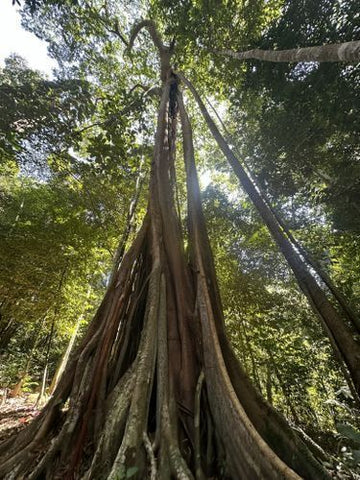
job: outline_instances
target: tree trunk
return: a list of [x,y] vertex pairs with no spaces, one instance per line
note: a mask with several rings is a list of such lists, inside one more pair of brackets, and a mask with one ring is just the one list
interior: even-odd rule
[[[270,209],[279,225],[293,246],[301,255],[310,268],[311,267],[322,280],[333,296],[333,297],[342,309],[358,334],[360,334],[360,318],[349,302],[338,287],[334,283],[332,279],[319,263],[299,242],[292,233],[290,229],[279,213],[275,209],[254,176],[247,162],[243,159],[243,165],[250,179],[268,207]],[[235,143],[233,140],[221,118],[209,100],[207,100],[210,106],[218,119],[225,134],[225,138],[228,144],[235,144],[235,152],[237,156],[240,156]]]
[[4,353],[6,350],[8,346],[10,341],[15,334],[18,327],[16,323],[14,318],[12,317],[8,319],[4,319],[0,316],[0,354]]
[[[180,112],[183,118],[184,153],[186,161],[189,204],[188,209],[191,221],[190,226],[190,237],[195,245],[201,245],[192,255],[197,256],[198,272],[203,268],[203,275],[202,279],[206,278],[206,282],[208,294],[211,298],[213,312],[212,316],[215,322],[216,332],[212,332],[213,339],[218,341],[221,347],[223,360],[233,388],[241,408],[245,409],[248,421],[250,421],[268,445],[289,465],[304,478],[329,478],[324,470],[315,460],[304,445],[292,431],[286,422],[259,394],[255,389],[236,358],[226,336],[221,302],[209,240],[206,231],[205,221],[201,206],[200,191],[195,167],[191,128],[184,111],[182,102],[180,102]],[[218,425],[214,425],[221,430],[224,425],[224,404],[218,410]],[[252,477],[238,471],[239,478],[276,478],[272,473],[267,477],[261,475]],[[209,347],[209,360],[210,374],[214,368],[213,349]],[[239,420],[225,424],[237,427]],[[225,444],[232,443],[232,439],[228,438]],[[221,395],[227,396],[225,388]],[[206,322],[201,322],[202,327],[206,327]],[[234,429],[232,433],[227,432],[233,439]],[[205,380],[209,381],[205,369]],[[291,478],[291,473],[289,477],[284,473],[284,478]],[[239,433],[239,439],[244,437]],[[205,356],[205,342],[203,338]],[[209,401],[213,398],[210,394]],[[216,415],[212,409],[212,415]]]
[[0,355],[2,355],[6,350],[12,338],[16,332],[18,325],[14,318],[11,314],[11,309],[9,312],[9,305],[6,304],[8,303],[4,298],[0,304]]
[[52,395],[59,381],[61,376],[65,370],[78,333],[79,328],[82,320],[84,316],[80,315],[77,320],[75,326],[74,330],[72,334],[65,352],[61,359],[61,360],[52,379],[48,392],[49,395]]
[[283,231],[273,213],[255,187],[244,169],[222,136],[209,114],[204,104],[193,86],[183,75],[178,74],[182,81],[186,84],[193,94],[208,126],[220,148],[228,160],[235,174],[239,179],[242,186],[249,196],[294,273],[300,287],[307,298],[313,310],[318,316],[335,352],[341,364],[345,362],[350,374],[351,380],[345,370],[345,376],[355,397],[355,401],[359,402],[360,392],[360,344],[355,340],[353,331],[349,328],[327,297],[300,257]]
[[321,266],[317,260],[301,245],[294,236],[286,224],[267,200],[266,200],[279,224],[282,228],[290,241],[302,256],[307,264],[315,271],[327,287],[344,312],[358,334],[360,334],[360,319],[358,315],[354,310],[338,287],[334,283],[330,276],[328,274]]
[[144,174],[142,171],[143,163],[144,159],[142,158],[138,171],[138,175],[135,186],[135,193],[133,198],[130,203],[126,221],[126,225],[119,244],[114,257],[114,263],[110,280],[110,284],[111,283],[118,270],[125,252],[126,246],[129,239],[135,227],[134,223],[134,219],[137,206],[140,197],[141,191],[142,186],[144,181]]
[[11,389],[10,396],[15,397],[20,395],[24,382],[26,378],[29,373],[30,369],[38,343],[40,339],[42,328],[45,322],[49,309],[48,309],[44,316],[39,323],[35,333],[32,346],[27,356],[25,367],[19,375],[19,380],[15,386]]
[[275,51],[276,50],[267,50],[255,49],[247,51],[237,52],[228,49],[222,50],[213,50],[216,54],[224,55],[241,60],[253,59],[272,62],[337,62],[356,63],[360,62],[360,41],[353,41],[343,43],[292,49]]
[[[236,360],[226,339],[220,298],[201,206],[198,183],[193,156],[191,127],[178,89],[176,77],[169,70],[165,71],[167,57],[160,68],[164,79],[158,117],[150,182],[148,212],[133,244],[125,255],[81,344],[71,357],[52,398],[37,418],[15,438],[11,438],[0,445],[0,478],[36,480],[35,479],[131,480],[188,480],[210,478],[233,480],[259,479],[276,480],[322,479],[330,477],[280,416],[257,394]],[[187,176],[190,258],[186,256],[175,206],[171,172],[173,168],[178,106],[181,115]]]
[[[60,362],[52,379],[50,386],[48,390],[48,394],[52,395],[62,375],[65,370],[75,343],[76,338],[82,321],[84,318],[84,313],[78,316],[78,318],[76,322],[75,327],[69,341],[68,345],[64,354],[62,357]],[[87,300],[89,299],[91,291],[91,287],[89,286],[86,297],[84,308],[86,309],[87,305]],[[113,271],[117,271],[118,265],[115,263]]]

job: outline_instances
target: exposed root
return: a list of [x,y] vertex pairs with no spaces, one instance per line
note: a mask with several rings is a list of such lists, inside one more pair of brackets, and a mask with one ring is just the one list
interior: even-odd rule
[[[239,393],[245,388],[243,383],[236,392],[232,383],[233,378],[229,377],[228,366],[224,361],[223,352],[224,346],[228,345],[224,331],[224,324],[220,299],[211,252],[206,233],[206,228],[201,208],[200,193],[195,166],[191,126],[185,110],[182,98],[179,93],[179,108],[183,131],[185,161],[187,172],[189,210],[191,211],[191,225],[190,232],[195,260],[198,283],[198,289],[197,296],[201,321],[205,372],[206,382],[210,405],[218,438],[226,455],[226,461],[230,475],[239,478],[299,478],[297,474],[282,461],[268,446],[249,419],[239,400]],[[289,444],[295,454],[289,459],[291,465],[298,456],[299,441],[295,447],[291,438],[278,421],[280,433],[289,439]],[[319,464],[309,454],[309,470],[315,471],[324,473]],[[299,463],[294,462],[295,467],[302,469]]]
[[143,431],[143,439],[144,445],[148,458],[150,466],[149,480],[156,480],[157,474],[157,466],[153,448],[147,433]]
[[135,379],[135,368],[131,368],[122,378],[115,388],[107,402],[105,422],[101,436],[96,450],[94,454],[90,468],[81,479],[85,480],[106,478],[118,451],[123,434],[129,409],[130,399],[128,392],[133,390]]

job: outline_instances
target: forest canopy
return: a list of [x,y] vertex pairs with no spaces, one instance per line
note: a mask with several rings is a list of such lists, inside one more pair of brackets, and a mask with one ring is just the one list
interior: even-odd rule
[[9,425],[0,422],[0,479],[234,479],[353,479],[360,475],[360,166],[359,137],[360,91],[360,11],[356,0],[233,0],[229,1],[193,0],[26,0],[21,3],[22,26],[47,43],[49,55],[59,63],[51,77],[33,70],[16,54],[9,56],[0,70],[0,380],[4,415],[20,402],[35,419]]

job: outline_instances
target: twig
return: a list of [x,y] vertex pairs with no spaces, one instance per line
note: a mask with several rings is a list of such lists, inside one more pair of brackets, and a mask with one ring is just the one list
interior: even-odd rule
[[[78,133],[82,133],[87,130],[97,126],[101,126],[110,125],[118,116],[123,115],[129,112],[133,106],[135,106],[139,101],[139,99],[135,99],[128,105],[121,110],[118,115],[112,115],[104,121],[95,122],[80,129],[75,131]],[[157,96],[161,94],[160,88],[156,86],[152,87],[148,87],[140,84],[136,84],[136,85],[132,87],[128,93],[129,96],[135,89],[140,88],[144,91],[140,98],[141,102],[148,96]]]
[[[94,8],[87,2],[85,2],[85,7],[87,8],[94,13],[107,31],[116,35],[122,42],[127,47],[130,45],[124,36],[120,31],[119,23],[118,19],[116,19],[114,24],[114,28],[110,28],[107,21],[101,16],[99,11]],[[108,21],[108,16],[107,19]]]

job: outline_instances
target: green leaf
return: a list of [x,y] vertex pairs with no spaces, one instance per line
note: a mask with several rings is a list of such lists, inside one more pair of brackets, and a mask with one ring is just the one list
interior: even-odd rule
[[130,478],[132,477],[138,472],[139,468],[135,466],[131,467],[126,471],[126,478]]
[[351,440],[360,445],[360,431],[356,430],[352,425],[348,424],[336,423],[336,427],[339,433],[340,433],[347,438]]

